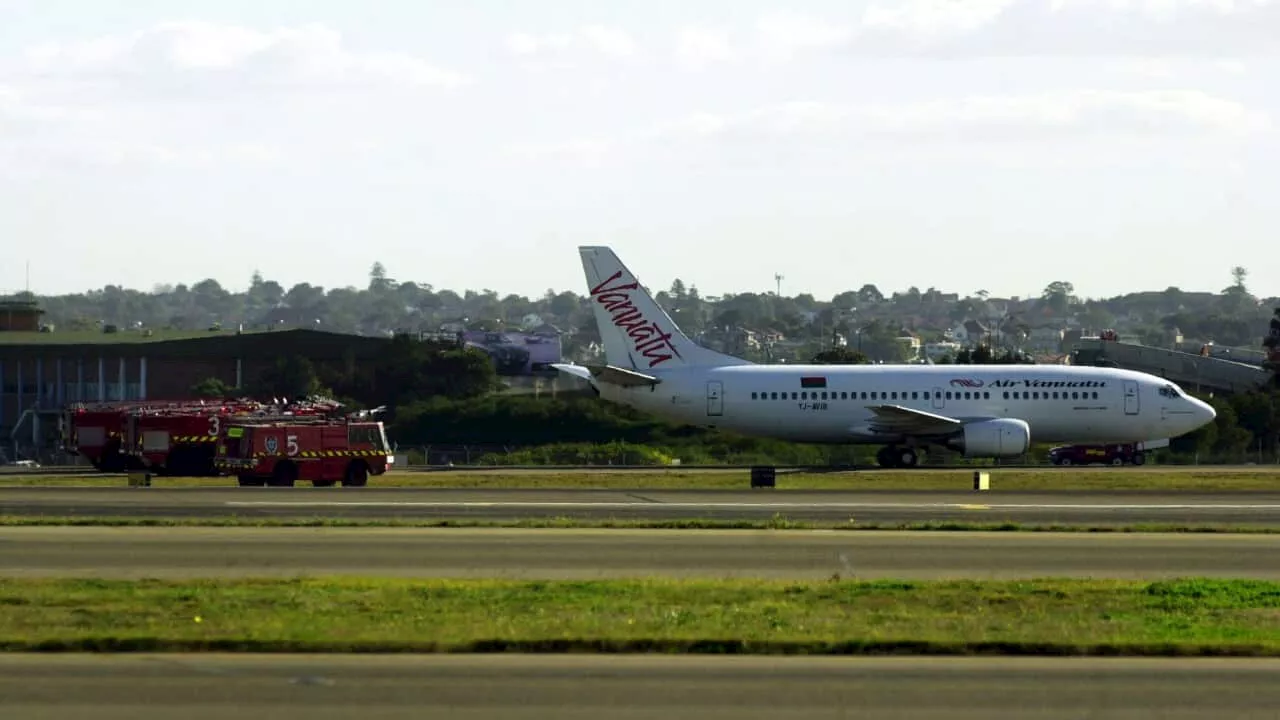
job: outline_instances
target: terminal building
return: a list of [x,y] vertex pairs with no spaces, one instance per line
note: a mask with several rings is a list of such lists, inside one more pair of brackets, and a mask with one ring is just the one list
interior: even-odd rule
[[46,457],[57,448],[61,413],[68,403],[182,399],[191,397],[193,386],[213,377],[231,388],[246,388],[281,358],[299,356],[320,365],[357,364],[378,357],[387,341],[383,339],[299,329],[252,333],[211,331],[203,333],[89,332],[63,333],[30,329],[33,317],[38,329],[40,316],[13,311],[13,321],[6,316],[6,308],[0,307],[0,320],[17,329],[0,331],[0,460]]

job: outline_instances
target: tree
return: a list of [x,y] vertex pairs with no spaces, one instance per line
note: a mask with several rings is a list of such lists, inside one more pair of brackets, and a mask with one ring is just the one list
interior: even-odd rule
[[812,362],[819,364],[866,364],[870,362],[869,358],[863,353],[857,350],[840,347],[834,347],[823,350],[812,357]]
[[884,301],[884,294],[873,284],[865,284],[857,293],[857,297],[860,302],[867,303],[879,303]]
[[1231,273],[1233,279],[1233,283],[1232,287],[1242,293],[1247,293],[1246,282],[1248,271],[1242,266],[1236,266],[1232,268]]
[[231,390],[222,380],[213,377],[209,377],[193,385],[190,390],[192,396],[199,399],[222,399],[230,397],[232,394]]
[[265,369],[257,381],[251,387],[253,396],[264,398],[302,398],[312,396],[330,394],[322,387],[314,364],[307,358],[295,355],[277,358],[274,364]]
[[1065,281],[1056,281],[1049,284],[1042,293],[1042,298],[1053,313],[1060,316],[1067,314],[1071,306],[1075,301],[1073,284]]

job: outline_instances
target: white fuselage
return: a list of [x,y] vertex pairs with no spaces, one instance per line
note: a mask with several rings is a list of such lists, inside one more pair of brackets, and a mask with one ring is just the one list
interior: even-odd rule
[[[972,418],[1006,418],[1023,420],[1029,425],[1033,442],[1099,444],[1144,442],[1172,438],[1194,430],[1213,418],[1212,408],[1171,388],[1175,387],[1158,377],[1120,369],[1050,365],[953,365],[919,366],[834,365],[740,365],[719,367],[681,367],[666,371],[649,371],[662,380],[657,386],[628,388],[602,383],[597,386],[603,397],[679,422],[802,442],[883,444],[896,438],[871,431],[872,406],[894,405],[961,420]],[[825,387],[810,387],[803,386],[802,378],[824,378]]]

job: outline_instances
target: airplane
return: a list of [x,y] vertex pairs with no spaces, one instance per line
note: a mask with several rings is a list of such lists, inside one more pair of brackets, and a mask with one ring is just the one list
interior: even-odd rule
[[579,250],[596,321],[605,351],[605,365],[552,364],[557,370],[586,381],[599,397],[678,423],[723,429],[745,435],[813,443],[879,445],[878,464],[887,468],[914,468],[930,446],[948,448],[970,458],[1017,458],[1026,453],[1033,441],[1078,444],[1142,444],[1154,448],[1214,421],[1215,410],[1163,378],[1124,369],[1060,365],[896,365],[758,364],[703,347],[687,337],[609,247],[583,245]]

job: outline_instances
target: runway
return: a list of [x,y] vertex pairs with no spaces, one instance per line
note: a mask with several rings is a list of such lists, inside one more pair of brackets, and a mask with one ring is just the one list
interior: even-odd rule
[[277,720],[396,720],[427,717],[541,720],[723,718],[736,720],[846,717],[1051,720],[1070,718],[1273,718],[1280,703],[1280,661],[1211,660],[898,658],[810,658],[579,656],[227,656],[215,655],[117,656],[0,656],[0,716],[37,720],[88,718],[104,720],[159,716],[203,720],[268,716]]
[[1191,576],[1280,580],[1280,535],[1229,535],[864,531],[463,529],[375,528],[0,527],[0,573],[9,577],[173,578],[202,577],[297,577],[323,574],[429,578],[592,579],[654,576],[825,579],[837,574],[849,579],[998,579],[1069,577],[1146,579]]
[[0,487],[0,514],[22,516],[241,517],[296,517],[503,520],[537,518],[664,520],[696,518],[726,520],[767,520],[777,515],[801,521],[896,523],[935,521],[1003,522],[1113,526],[1141,524],[1222,524],[1280,527],[1280,492],[1241,491],[1206,493],[1155,491],[997,491],[977,492],[915,491],[625,490],[350,488],[136,488],[122,487],[82,488]]

